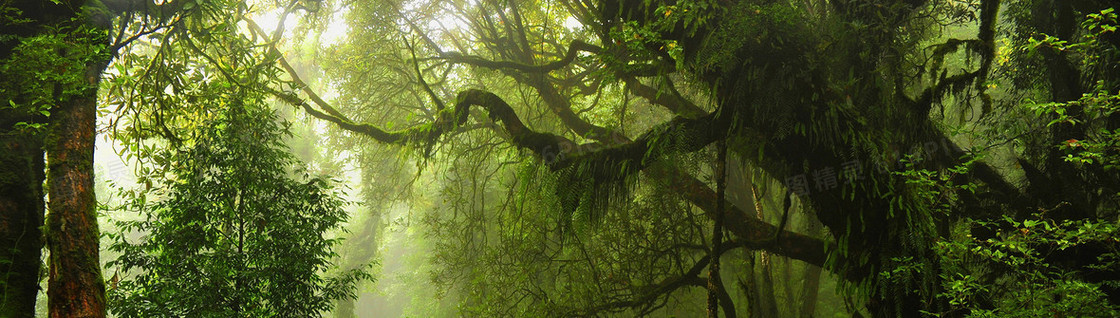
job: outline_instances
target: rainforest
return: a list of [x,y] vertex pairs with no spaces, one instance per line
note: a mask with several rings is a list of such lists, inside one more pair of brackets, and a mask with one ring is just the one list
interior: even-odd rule
[[1120,317],[1120,13],[1112,0],[0,0],[0,317]]

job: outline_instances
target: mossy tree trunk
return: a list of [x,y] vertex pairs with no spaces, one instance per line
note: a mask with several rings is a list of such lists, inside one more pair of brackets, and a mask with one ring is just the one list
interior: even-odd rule
[[[37,137],[13,132],[6,121],[0,131],[0,175],[0,308],[0,317],[34,317],[41,264],[41,251],[43,246],[41,228],[43,221],[43,194],[44,166],[41,142]],[[13,118],[1,112],[0,118]]]
[[49,316],[53,318],[70,317],[102,317],[106,316],[105,289],[99,257],[99,239],[94,191],[93,162],[97,108],[96,104],[97,84],[108,61],[93,61],[85,66],[84,75],[89,85],[81,95],[61,103],[51,112],[50,131],[46,145],[48,159],[49,205],[47,242],[50,250],[50,262],[48,293]]
[[[52,94],[26,87],[28,82],[20,79],[30,75],[5,73],[2,79],[3,93],[0,99],[5,105],[0,112],[0,317],[34,317],[43,266],[42,262],[44,209],[44,192],[45,168],[42,125],[46,123],[46,116],[30,109],[37,95]],[[4,1],[4,19],[0,19],[0,61],[7,72],[27,71],[15,65],[28,62],[13,56],[15,50],[27,39],[49,32],[50,27],[73,17],[74,12],[61,3],[36,0]]]

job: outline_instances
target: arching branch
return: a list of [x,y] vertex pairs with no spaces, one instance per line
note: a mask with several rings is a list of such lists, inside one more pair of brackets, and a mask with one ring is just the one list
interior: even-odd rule
[[[657,133],[651,131],[638,140],[605,150],[599,150],[602,146],[598,143],[579,146],[564,137],[534,131],[525,126],[506,102],[493,93],[472,89],[460,93],[454,108],[454,117],[450,116],[449,110],[441,112],[435,123],[397,131],[386,131],[369,124],[356,123],[344,117],[331,115],[318,110],[294,94],[272,90],[272,94],[285,102],[302,108],[314,117],[328,121],[343,129],[369,136],[382,143],[405,145],[421,140],[429,142],[457,126],[465,124],[470,106],[479,106],[487,110],[491,119],[502,124],[514,144],[522,148],[528,149],[547,163],[553,160],[553,164],[572,164],[576,159],[555,160],[562,154],[587,153],[586,157],[619,155],[629,153],[641,155],[645,150],[641,145],[648,145]],[[754,248],[769,250],[777,254],[800,260],[818,266],[824,266],[828,243],[820,239],[788,231],[779,231],[776,227],[763,221],[751,217],[729,203],[725,228]],[[682,195],[702,209],[710,217],[714,216],[716,195],[708,186],[698,179],[672,167],[657,166],[646,171],[661,180],[669,180],[670,186],[681,190]],[[692,120],[692,131],[704,131],[706,121]],[[777,245],[770,243],[774,237],[781,237]],[[326,109],[334,109],[327,105],[319,105]],[[670,134],[665,130],[656,130],[664,134]]]
[[450,52],[442,53],[441,57],[451,62],[466,64],[495,69],[512,69],[528,73],[545,73],[560,69],[572,63],[581,51],[593,53],[601,52],[601,48],[583,41],[575,40],[569,46],[568,50],[562,59],[543,65],[533,65],[512,61],[495,61],[472,55],[467,55],[457,52]]
[[675,114],[690,117],[699,116],[707,113],[694,103],[680,95],[674,90],[670,92],[663,92],[641,83],[636,77],[620,73],[619,75],[631,93],[644,98],[651,102],[662,106]]

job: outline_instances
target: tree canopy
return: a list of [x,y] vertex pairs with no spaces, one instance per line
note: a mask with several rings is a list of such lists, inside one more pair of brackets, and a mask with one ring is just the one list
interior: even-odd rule
[[[0,184],[19,225],[42,223],[42,179],[50,191],[72,189],[65,178],[44,177],[43,151],[55,174],[54,162],[93,161],[66,155],[71,148],[53,139],[77,128],[65,101],[89,99],[94,86],[103,132],[137,170],[141,193],[212,186],[226,197],[240,191],[319,193],[321,186],[297,191],[249,172],[244,180],[191,180],[190,159],[167,152],[207,144],[206,132],[258,121],[251,134],[271,134],[271,109],[229,120],[230,109],[260,102],[292,122],[299,135],[283,141],[321,174],[352,174],[359,202],[338,258],[345,271],[379,261],[383,273],[405,273],[366,287],[383,290],[382,314],[489,316],[717,315],[728,316],[1031,316],[1059,314],[1110,317],[1120,308],[1120,213],[1117,138],[1120,134],[1120,18],[1110,0],[999,0],[773,0],[255,1],[174,1],[104,0],[53,3],[78,10],[60,20],[57,7],[10,1],[0,5],[8,30],[1,36],[5,76],[0,92],[11,107],[3,108],[3,146],[15,152],[0,159],[16,168]],[[6,277],[4,289],[25,304],[40,241],[22,241],[15,228],[0,228],[16,252],[2,255],[31,275]],[[362,300],[304,295],[315,313],[333,306],[336,317],[362,313]],[[255,214],[199,204],[173,195],[160,212],[227,211],[230,220],[252,218]],[[81,203],[50,193],[51,218],[90,220]],[[266,171],[252,158],[282,158],[270,146],[223,159]],[[340,210],[326,209],[324,223],[341,222]],[[45,233],[55,267],[54,229]],[[321,229],[306,236],[330,242]],[[97,235],[96,225],[74,235]],[[268,224],[261,233],[287,227]],[[88,65],[83,74],[69,65]]]

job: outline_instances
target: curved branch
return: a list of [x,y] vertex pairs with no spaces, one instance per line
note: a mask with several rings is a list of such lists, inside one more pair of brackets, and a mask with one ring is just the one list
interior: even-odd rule
[[631,172],[643,170],[658,159],[668,154],[694,152],[721,138],[726,137],[726,132],[730,125],[730,120],[724,116],[719,116],[718,112],[713,112],[699,118],[691,119],[678,116],[667,122],[653,127],[634,141],[600,149],[597,144],[582,145],[576,149],[562,153],[558,160],[549,164],[551,169],[556,170],[580,164],[596,162],[606,162],[625,163]]
[[663,92],[641,83],[636,77],[627,75],[620,72],[619,75],[631,93],[644,98],[651,102],[662,106],[675,114],[690,117],[694,117],[707,113],[694,103],[677,93],[674,88],[670,93]]
[[[508,104],[495,94],[480,90],[472,89],[460,93],[454,108],[455,117],[448,116],[446,111],[431,124],[393,132],[386,131],[369,124],[358,124],[344,118],[329,115],[315,109],[293,94],[276,91],[271,92],[287,103],[304,108],[312,116],[334,123],[343,129],[369,136],[380,142],[392,144],[409,144],[417,141],[434,142],[439,136],[455,127],[465,124],[470,106],[480,106],[487,110],[491,119],[502,124],[516,146],[532,151],[547,164],[565,149],[573,149],[578,152],[580,147],[573,147],[574,143],[560,136],[533,131],[524,125]],[[751,217],[733,205],[729,204],[725,220],[727,229],[755,249],[762,249],[824,268],[828,248],[831,244],[820,239],[793,232],[780,230],[775,226]],[[714,217],[717,196],[708,186],[698,179],[672,167],[657,166],[646,171],[662,180],[669,180],[670,186],[681,190],[682,195],[702,209],[708,217]],[[620,146],[612,149],[629,149],[637,146]],[[647,143],[641,140],[626,145],[636,145]],[[584,151],[595,152],[593,148]],[[563,162],[571,163],[570,159]]]
[[404,40],[405,45],[409,49],[414,70],[417,74],[417,78],[422,87],[432,101],[437,106],[437,110],[441,111],[446,108],[446,107],[442,100],[438,97],[425,80],[422,72],[419,66],[419,63],[416,57],[415,48],[408,40]]
[[609,144],[617,144],[626,137],[620,133],[585,121],[572,111],[570,101],[564,97],[560,93],[548,80],[545,75],[548,71],[559,69],[573,62],[579,51],[596,53],[600,52],[602,48],[577,40],[571,43],[568,51],[563,59],[543,66],[534,66],[513,61],[492,61],[473,56],[465,57],[457,53],[445,53],[440,55],[454,63],[460,63],[503,71],[520,70],[528,74],[506,73],[518,81],[535,89],[541,97],[562,122],[574,132],[582,137],[597,140]]
[[569,46],[568,50],[562,59],[543,65],[532,65],[511,61],[493,61],[478,56],[468,55],[456,52],[441,53],[441,57],[455,63],[467,64],[495,69],[512,69],[522,71],[528,73],[545,73],[557,70],[571,64],[575,59],[580,51],[595,53],[601,52],[601,48],[583,41],[575,40]]
[[400,144],[409,139],[408,136],[413,135],[408,130],[393,132],[389,132],[368,124],[361,124],[355,123],[345,117],[332,115],[319,111],[301,99],[293,93],[283,92],[270,88],[269,93],[286,103],[303,108],[307,112],[314,117],[331,122],[343,129],[369,136],[382,143],[395,144]]

